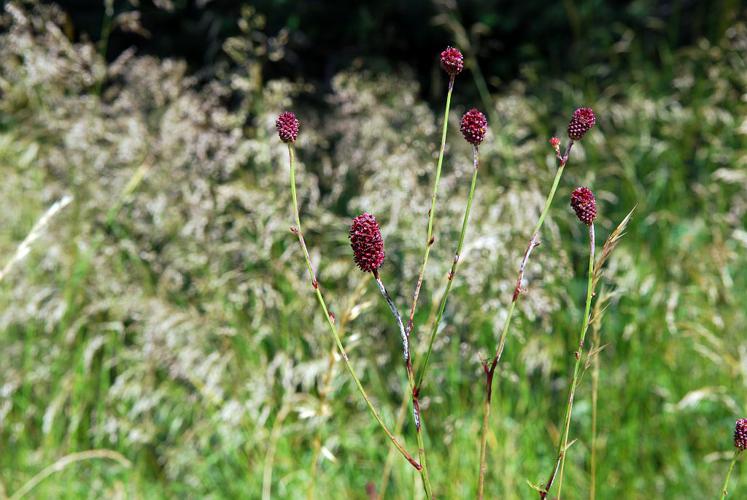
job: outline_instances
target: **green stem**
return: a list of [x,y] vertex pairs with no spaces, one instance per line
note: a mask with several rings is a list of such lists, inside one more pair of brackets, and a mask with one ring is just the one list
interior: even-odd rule
[[449,82],[442,127],[441,141],[434,182],[430,209],[428,213],[428,221],[427,234],[423,259],[418,277],[406,330],[408,337],[412,330],[413,326],[415,312],[419,296],[430,251],[434,241],[433,236],[433,225],[435,214],[436,203],[442,168],[448,127],[448,119],[453,88],[454,86],[455,76],[451,75]]
[[595,251],[595,234],[593,223],[589,225],[589,238],[590,244],[587,289],[584,317],[578,344],[578,349],[575,353],[576,361],[574,367],[573,375],[569,389],[569,394],[565,414],[563,436],[559,443],[555,467],[545,487],[544,492],[540,494],[540,498],[544,499],[552,486],[558,467],[560,467],[560,472],[558,482],[558,498],[560,498],[562,489],[564,470],[564,465],[567,453],[567,445],[571,420],[572,418],[572,411],[576,388],[578,384],[584,343],[589,324],[590,318],[591,304],[593,296],[594,257]]
[[488,374],[486,382],[486,390],[488,392],[483,405],[483,417],[481,438],[480,451],[480,463],[478,485],[478,494],[477,498],[480,500],[484,499],[484,481],[487,468],[487,461],[486,457],[487,451],[487,431],[490,413],[491,399],[492,374]]
[[295,181],[295,151],[292,144],[288,144],[290,163],[290,175],[291,193],[296,226],[292,231],[297,235],[304,254],[306,264],[317,299],[323,312],[331,333],[347,369],[353,379],[358,390],[365,401],[372,415],[392,443],[415,469],[421,470],[421,466],[398,441],[388,428],[370,400],[351,364],[321,292],[313,269],[308,251],[303,237],[297,200]]
[[483,424],[481,432],[481,448],[478,484],[478,493],[483,492],[487,457],[486,453],[490,406],[492,395],[492,385],[496,368],[501,358],[513,316],[514,311],[522,290],[522,284],[524,272],[532,251],[539,243],[539,234],[551,206],[571,150],[574,142],[570,140],[564,155],[557,154],[559,165],[550,191],[547,197],[541,214],[534,228],[520,265],[512,298],[494,356],[489,367],[486,360],[484,367],[486,378],[486,399],[487,403],[484,407]]
[[[595,500],[596,496],[596,480],[597,458],[597,430],[598,408],[598,393],[600,369],[600,363],[598,351],[599,345],[598,328],[595,327],[592,339],[592,350],[598,353],[593,356],[592,363],[592,417],[590,468],[590,485],[589,500]],[[595,307],[599,308],[599,301]],[[595,314],[599,310],[595,308]]]
[[479,170],[479,152],[477,146],[473,146],[473,173],[471,181],[470,189],[464,214],[459,238],[457,247],[450,271],[448,275],[448,282],[440,300],[438,312],[431,330],[427,351],[418,374],[416,386],[419,391],[422,387],[423,381],[428,365],[435,339],[438,332],[438,328],[442,319],[448,297],[453,284],[462,251],[472,205],[476,188],[477,177]]
[[742,450],[735,450],[734,455],[731,461],[722,489],[721,500],[725,499],[727,495],[727,489],[730,478],[731,475],[741,451]]
[[427,468],[426,454],[422,432],[422,420],[419,407],[418,392],[415,385],[409,343],[409,339],[402,321],[399,311],[391,297],[388,293],[377,271],[374,271],[373,274],[379,289],[395,319],[399,328],[403,346],[403,351],[409,387],[411,395],[412,407],[418,445],[419,460],[422,467],[420,472],[425,492],[428,499],[432,498],[432,489]]

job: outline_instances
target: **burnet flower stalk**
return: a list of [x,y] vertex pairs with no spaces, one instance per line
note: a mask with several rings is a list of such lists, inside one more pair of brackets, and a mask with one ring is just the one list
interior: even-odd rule
[[561,498],[564,466],[568,444],[568,440],[574,399],[581,372],[581,363],[585,340],[589,325],[594,286],[594,278],[595,232],[593,223],[597,214],[595,198],[591,190],[585,187],[579,187],[572,192],[570,203],[578,218],[582,223],[588,226],[589,238],[589,256],[587,289],[583,321],[579,336],[578,347],[574,354],[576,360],[570,385],[564,419],[562,436],[559,442],[555,464],[548,480],[540,494],[540,499],[545,499],[560,468],[558,484],[558,498]]
[[472,145],[473,167],[473,173],[459,237],[451,268],[447,276],[447,283],[439,302],[438,312],[432,326],[429,338],[427,350],[418,374],[416,388],[420,389],[425,375],[438,329],[444,313],[448,297],[456,275],[462,252],[477,183],[479,168],[479,146],[483,141],[487,132],[488,124],[485,115],[477,109],[473,108],[463,115],[460,125],[460,130],[465,140]]
[[418,395],[415,384],[408,336],[399,311],[382,281],[379,271],[385,259],[384,241],[378,223],[373,215],[366,212],[354,218],[349,233],[350,241],[356,265],[364,272],[370,272],[373,276],[379,289],[395,319],[400,333],[404,358],[411,397],[413,415],[418,445],[418,458],[421,466],[420,473],[427,499],[432,497],[432,489],[428,473],[426,455],[421,425],[421,420]]
[[281,140],[287,144],[289,155],[290,177],[290,185],[293,213],[295,220],[295,226],[291,227],[291,232],[296,235],[304,255],[306,266],[311,280],[311,284],[323,313],[330,332],[348,371],[374,419],[382,429],[394,446],[411,465],[418,471],[422,470],[422,466],[404,447],[389,429],[368,396],[350,362],[335,325],[334,317],[328,309],[315,273],[303,235],[297,199],[295,179],[295,143],[299,130],[299,121],[292,112],[283,112],[276,121],[276,129]]
[[734,432],[734,442],[735,450],[724,482],[721,491],[721,500],[725,499],[728,493],[727,489],[731,474],[739,457],[746,448],[747,450],[747,419],[741,418],[736,421]]
[[459,264],[477,183],[477,177],[479,170],[479,161],[478,146],[482,143],[487,132],[487,121],[483,113],[473,108],[462,117],[460,129],[466,141],[472,145],[473,153],[473,174],[457,247],[448,278],[448,282],[440,301],[439,309],[432,328],[427,352],[415,383],[408,333],[397,308],[387,291],[380,277],[378,270],[384,259],[383,242],[378,225],[372,215],[364,213],[354,219],[350,232],[351,245],[353,249],[355,261],[362,270],[373,274],[382,295],[385,299],[398,325],[403,345],[403,351],[411,394],[413,414],[418,440],[424,487],[428,498],[432,495],[427,469],[427,465],[424,446],[422,440],[422,418],[419,405],[419,395],[424,374],[428,363],[439,324],[444,312],[446,301]]
[[518,274],[511,301],[498,342],[495,353],[491,360],[483,362],[483,368],[485,376],[485,399],[483,409],[483,420],[481,438],[478,483],[478,498],[482,500],[484,493],[484,480],[487,469],[487,436],[492,396],[492,389],[495,371],[503,353],[516,305],[523,290],[522,284],[526,267],[532,252],[540,243],[539,234],[548,213],[570,154],[574,141],[579,141],[595,124],[596,118],[591,108],[580,108],[575,110],[569,123],[567,130],[569,141],[564,153],[561,154],[559,139],[554,137],[549,141],[555,151],[558,167],[553,183],[539,218],[532,232],[521,262],[519,266]]
[[[447,298],[455,277],[463,246],[477,182],[477,176],[479,169],[479,162],[478,147],[484,139],[487,129],[487,120],[481,112],[473,108],[464,115],[461,121],[460,129],[465,139],[472,145],[473,155],[473,173],[456,252],[449,272],[447,285],[440,300],[438,312],[433,324],[426,354],[421,365],[416,381],[414,377],[412,361],[407,348],[410,330],[404,329],[396,309],[377,276],[377,282],[399,324],[403,339],[408,377],[412,397],[413,413],[415,421],[419,447],[423,452],[419,457],[423,466],[422,476],[427,495],[430,499],[432,494],[428,480],[427,466],[425,464],[425,453],[423,448],[421,427],[422,419],[419,406],[419,397],[424,377],[440,321],[443,315]],[[417,287],[422,283],[422,270]],[[414,302],[410,322],[414,313]]]
[[463,71],[464,65],[463,55],[459,50],[453,47],[447,47],[440,55],[440,64],[442,68],[449,76],[447,95],[443,119],[441,139],[431,199],[431,203],[428,215],[427,231],[423,258],[418,276],[406,329],[407,336],[413,330],[414,317],[427,263],[431,248],[434,242],[433,231],[436,203],[442,168],[448,128],[448,119],[452,94],[456,76]]
[[433,496],[425,453],[425,445],[421,428],[420,405],[415,387],[415,380],[412,368],[412,359],[410,355],[410,342],[398,308],[388,293],[379,273],[379,269],[384,262],[384,239],[381,235],[381,230],[375,217],[368,213],[363,213],[354,219],[350,229],[350,245],[353,250],[353,259],[361,271],[372,274],[381,293],[397,323],[402,341],[402,353],[404,357],[407,371],[407,381],[409,385],[412,403],[412,414],[415,421],[415,430],[418,442],[418,458],[421,466],[420,473],[426,497],[430,498]]

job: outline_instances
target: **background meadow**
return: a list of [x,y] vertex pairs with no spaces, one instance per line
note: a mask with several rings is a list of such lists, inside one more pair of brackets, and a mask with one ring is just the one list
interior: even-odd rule
[[[492,353],[513,290],[515,271],[556,169],[549,137],[563,136],[573,108],[592,105],[598,125],[575,147],[527,275],[527,288],[496,377],[486,487],[491,498],[534,498],[527,482],[544,481],[552,466],[585,291],[586,239],[566,200],[576,185],[592,186],[598,198],[597,240],[601,243],[632,207],[635,213],[600,285],[609,306],[591,332],[601,338],[597,498],[715,498],[731,458],[734,419],[745,415],[747,372],[747,13],[740,1],[524,2],[363,2],[342,8],[315,2],[107,2],[5,2],[0,35],[0,457],[0,498],[13,495],[62,457],[99,448],[112,453],[67,464],[28,492],[37,498],[303,498],[368,498],[373,488],[385,498],[419,498],[421,485],[413,469],[395,453],[369,415],[334,351],[293,234],[286,150],[274,132],[276,114],[290,108],[300,117],[298,186],[305,233],[318,274],[354,365],[384,416],[414,449],[414,433],[402,404],[406,386],[399,335],[369,275],[355,269],[346,235],[352,217],[365,210],[377,214],[388,252],[381,276],[400,307],[408,306],[420,262],[447,78],[439,71],[437,53],[450,43],[464,50],[468,67],[456,80],[433,249],[416,319],[414,349],[422,351],[453,254],[471,172],[471,151],[456,131],[461,113],[474,105],[486,111],[490,123],[465,250],[421,398],[433,486],[440,499],[475,496],[483,387],[481,361]],[[586,372],[577,395],[563,498],[588,498],[591,424],[590,374]],[[27,256],[16,251],[40,218],[60,199],[64,205],[36,230]],[[747,485],[747,472],[740,462],[731,481],[735,499]]]

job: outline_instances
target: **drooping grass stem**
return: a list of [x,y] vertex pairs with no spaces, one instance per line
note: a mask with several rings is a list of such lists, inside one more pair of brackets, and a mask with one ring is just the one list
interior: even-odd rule
[[428,220],[426,240],[423,259],[419,273],[414,293],[408,321],[405,329],[408,336],[413,329],[414,317],[426,267],[428,260],[431,248],[434,242],[433,231],[436,203],[442,168],[448,128],[448,119],[452,94],[456,75],[452,74],[449,79],[446,103],[444,112],[442,128],[441,140],[434,182],[430,208],[428,215]]
[[293,144],[288,144],[290,167],[290,181],[292,202],[296,226],[290,229],[297,236],[303,251],[306,264],[312,283],[312,287],[322,310],[332,336],[348,371],[365,402],[370,412],[392,443],[411,465],[420,472],[422,466],[415,460],[391,432],[372,403],[355,372],[350,362],[320,289],[303,235],[298,206],[295,181],[295,150]]
[[483,407],[483,423],[481,433],[480,460],[478,482],[478,499],[483,498],[485,476],[487,469],[487,436],[494,374],[503,352],[516,305],[521,294],[524,273],[531,254],[534,248],[540,244],[539,234],[551,206],[574,142],[570,140],[564,154],[557,153],[558,163],[558,168],[550,191],[547,197],[542,211],[533,231],[519,267],[516,283],[505,321],[499,339],[495,354],[489,364],[486,360],[483,366],[485,377],[485,403]]
[[572,379],[569,388],[569,393],[564,420],[562,437],[559,442],[556,461],[549,479],[545,486],[544,491],[540,492],[540,498],[545,499],[553,483],[559,467],[560,471],[558,482],[558,497],[560,497],[562,490],[564,467],[567,454],[568,440],[575,392],[579,381],[584,343],[589,324],[592,298],[594,294],[593,289],[595,245],[595,233],[593,222],[589,227],[589,257],[587,290],[584,313],[584,317],[578,341],[578,349],[574,354],[576,359]]

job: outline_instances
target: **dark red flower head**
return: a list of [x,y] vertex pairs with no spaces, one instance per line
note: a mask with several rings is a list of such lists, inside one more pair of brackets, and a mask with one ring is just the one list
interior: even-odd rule
[[595,198],[591,190],[585,187],[578,187],[572,192],[570,204],[581,222],[587,225],[591,225],[596,217],[597,214]]
[[458,49],[451,47],[447,47],[440,55],[440,63],[445,72],[453,76],[457,75],[463,71],[463,55]]
[[595,124],[596,118],[592,109],[590,108],[579,108],[574,111],[571,121],[569,123],[567,132],[570,139],[576,141],[581,140],[584,136]]
[[747,449],[747,419],[737,419],[734,432],[734,444],[737,449],[742,450]]
[[385,260],[384,243],[379,226],[374,216],[367,213],[363,213],[353,219],[349,234],[350,241],[354,254],[354,261],[363,272],[374,272],[378,270]]
[[299,122],[294,113],[290,112],[283,112],[278,117],[276,121],[276,129],[281,140],[286,143],[295,142],[297,138],[299,130]]
[[463,115],[461,122],[460,130],[466,141],[474,145],[478,145],[482,143],[486,134],[488,126],[486,116],[474,107]]

